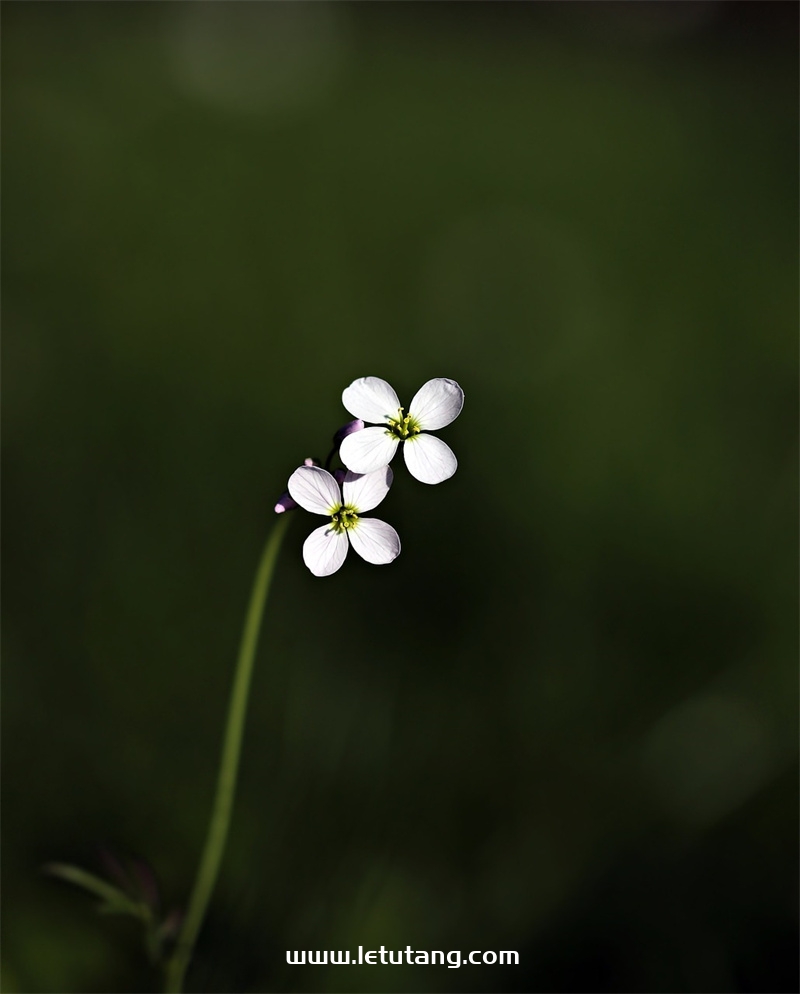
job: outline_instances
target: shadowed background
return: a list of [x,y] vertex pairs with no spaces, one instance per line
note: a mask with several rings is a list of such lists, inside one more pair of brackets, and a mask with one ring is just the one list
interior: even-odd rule
[[[8,4],[3,7],[4,599],[4,991],[157,991],[132,921],[97,917],[87,896],[40,874],[42,863],[61,858],[98,870],[98,846],[141,855],[156,868],[167,910],[185,902],[206,830],[232,667],[253,572],[284,481],[305,456],[323,457],[345,414],[340,391],[358,375],[381,375],[407,400],[431,376],[457,378],[467,394],[462,417],[442,433],[461,462],[453,480],[429,489],[399,472],[380,514],[400,531],[404,552],[390,568],[371,568],[353,556],[334,578],[314,579],[301,563],[302,539],[320,520],[295,511],[263,630],[232,832],[219,886],[187,981],[189,991],[797,991],[796,597],[797,6],[789,4],[70,4]],[[284,950],[378,948],[519,950],[519,967],[287,967]]]

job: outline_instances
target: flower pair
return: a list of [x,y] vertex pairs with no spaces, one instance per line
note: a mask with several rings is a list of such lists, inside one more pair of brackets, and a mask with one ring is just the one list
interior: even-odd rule
[[342,394],[343,405],[356,419],[335,435],[335,444],[339,444],[339,455],[347,470],[331,473],[308,460],[291,475],[288,485],[289,500],[282,498],[275,511],[283,511],[296,504],[308,511],[330,517],[330,522],[312,532],[304,543],[303,558],[311,572],[319,576],[329,575],[340,568],[351,545],[362,558],[373,564],[389,564],[400,552],[400,540],[395,529],[381,520],[361,517],[363,513],[376,507],[388,493],[393,477],[389,464],[402,443],[406,466],[416,479],[429,484],[442,482],[452,476],[458,466],[455,456],[446,444],[427,432],[446,426],[457,417],[463,407],[464,393],[455,381],[443,377],[428,381],[415,395],[406,414],[393,387],[378,377],[364,377],[354,381]]

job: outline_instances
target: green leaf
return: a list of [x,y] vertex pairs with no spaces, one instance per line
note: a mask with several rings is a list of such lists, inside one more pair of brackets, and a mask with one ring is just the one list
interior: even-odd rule
[[123,891],[104,880],[76,866],[60,863],[51,863],[44,866],[43,870],[50,875],[66,881],[79,887],[99,898],[101,902],[98,909],[102,914],[129,914],[141,920],[144,916],[144,909],[143,905],[130,899]]

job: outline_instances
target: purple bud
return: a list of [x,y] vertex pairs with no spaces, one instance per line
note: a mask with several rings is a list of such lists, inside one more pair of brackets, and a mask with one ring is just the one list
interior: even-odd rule
[[347,471],[344,469],[334,469],[332,474],[340,487],[343,485]]
[[364,429],[365,425],[364,421],[359,418],[349,422],[336,431],[333,437],[333,442],[334,446],[339,446],[345,437],[353,433]]
[[159,888],[155,874],[151,866],[143,860],[136,859],[130,864],[141,896],[146,904],[153,910],[157,910],[160,902]]
[[321,464],[320,462],[310,457],[305,459],[303,465],[309,467],[315,466],[319,467]]
[[99,847],[99,857],[105,871],[108,879],[113,881],[126,893],[130,894],[131,888],[131,879],[129,874],[122,862],[111,848],[104,845]]
[[184,913],[178,909],[173,909],[164,919],[159,928],[159,936],[162,941],[166,940],[168,941],[176,938],[180,930],[184,917]]
[[279,499],[274,508],[274,512],[278,514],[297,508],[299,505],[293,500],[288,492],[284,492]]

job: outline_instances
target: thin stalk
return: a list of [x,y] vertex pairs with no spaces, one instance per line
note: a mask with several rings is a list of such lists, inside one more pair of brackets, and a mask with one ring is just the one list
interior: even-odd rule
[[184,976],[216,882],[228,832],[235,793],[250,684],[261,621],[276,561],[289,516],[286,512],[280,517],[266,543],[255,578],[244,626],[231,695],[215,796],[205,846],[186,914],[172,956],[166,965],[165,991],[169,994],[178,994],[182,991]]

